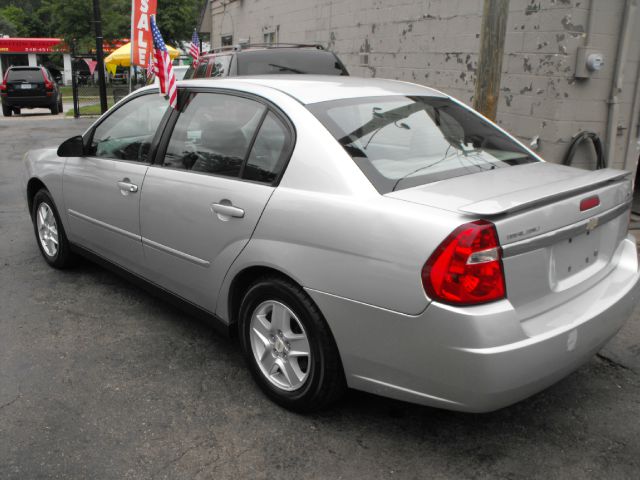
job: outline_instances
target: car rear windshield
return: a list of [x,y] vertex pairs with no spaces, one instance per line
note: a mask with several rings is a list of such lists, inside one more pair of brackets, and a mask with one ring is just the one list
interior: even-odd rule
[[425,96],[386,96],[336,100],[308,105],[309,109],[333,135],[349,154],[378,191],[382,194],[459,176],[538,161],[516,142],[478,115],[448,98]]
[[344,66],[333,53],[320,50],[276,48],[272,49],[238,52],[237,57],[237,75],[288,74],[314,74],[337,75],[348,75]]
[[38,69],[11,69],[8,73],[7,81],[19,81],[35,83],[36,82],[44,82],[42,70]]

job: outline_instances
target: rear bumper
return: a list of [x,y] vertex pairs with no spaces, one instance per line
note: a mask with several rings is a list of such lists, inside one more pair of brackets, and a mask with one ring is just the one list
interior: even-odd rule
[[18,97],[2,96],[2,103],[7,106],[11,107],[22,108],[48,108],[52,106],[56,103],[56,96],[44,96],[22,97]]
[[374,393],[406,401],[456,410],[475,412],[492,411],[519,401],[551,385],[583,364],[605,344],[623,325],[637,303],[640,293],[636,242],[630,237],[623,241],[616,255],[618,263],[615,269],[598,284],[562,305],[534,317],[523,320],[507,300],[477,307],[458,308],[433,303],[419,316],[408,316],[313,290],[308,291],[327,319],[338,344],[349,386]]

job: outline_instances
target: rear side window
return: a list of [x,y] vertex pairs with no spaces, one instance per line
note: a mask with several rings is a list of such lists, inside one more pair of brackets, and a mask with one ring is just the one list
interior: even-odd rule
[[258,102],[238,96],[210,93],[201,93],[193,92],[186,98],[185,105],[172,133],[165,155],[163,165],[166,167],[232,177],[239,177],[245,159],[252,139],[263,115],[266,107]]
[[386,193],[449,178],[538,161],[515,141],[471,111],[447,98],[431,97],[386,96],[339,100],[308,105],[309,109],[335,137],[380,193]]
[[287,148],[289,143],[289,131],[274,113],[269,112],[261,126],[251,151],[243,174],[243,178],[250,180],[268,183],[274,182],[283,168],[288,152]]
[[238,75],[273,74],[314,74],[337,75],[348,75],[345,68],[335,55],[331,52],[320,50],[275,48],[271,49],[237,52]]
[[43,83],[44,81],[42,70],[38,69],[11,69],[8,73],[7,81],[38,83],[37,82]]

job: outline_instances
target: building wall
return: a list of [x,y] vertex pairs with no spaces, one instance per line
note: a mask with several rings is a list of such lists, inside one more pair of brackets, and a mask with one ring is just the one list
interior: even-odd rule
[[[264,34],[274,32],[278,42],[321,43],[338,54],[352,75],[397,79],[429,85],[471,104],[473,100],[477,68],[483,0],[296,0],[214,0],[211,4],[213,46],[219,46],[222,36],[233,35],[233,41],[263,42]],[[590,4],[590,0],[511,0],[509,13],[498,115],[498,123],[527,143],[537,136],[540,140],[539,153],[548,161],[561,162],[574,135],[583,130],[592,130],[605,140],[608,105],[625,0],[594,0],[594,18],[590,44],[604,53],[605,67],[585,81],[574,78],[577,48],[585,43]],[[632,118],[632,102],[639,77],[640,43],[640,8],[636,8],[632,20],[631,36],[624,66],[624,84],[619,96],[620,103],[615,157],[611,165],[619,168],[625,165],[625,151],[630,137],[633,147],[627,156],[626,166],[635,168],[639,153],[637,138],[637,118]],[[586,168],[595,168],[593,150],[588,144],[575,159],[574,165]]]

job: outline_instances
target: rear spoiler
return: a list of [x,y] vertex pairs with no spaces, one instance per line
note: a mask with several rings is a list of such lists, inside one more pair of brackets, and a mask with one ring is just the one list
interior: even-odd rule
[[616,182],[630,176],[630,172],[606,168],[590,172],[575,178],[561,180],[544,185],[486,199],[457,208],[461,213],[483,216],[495,216],[522,210],[549,203],[600,187],[604,185]]

